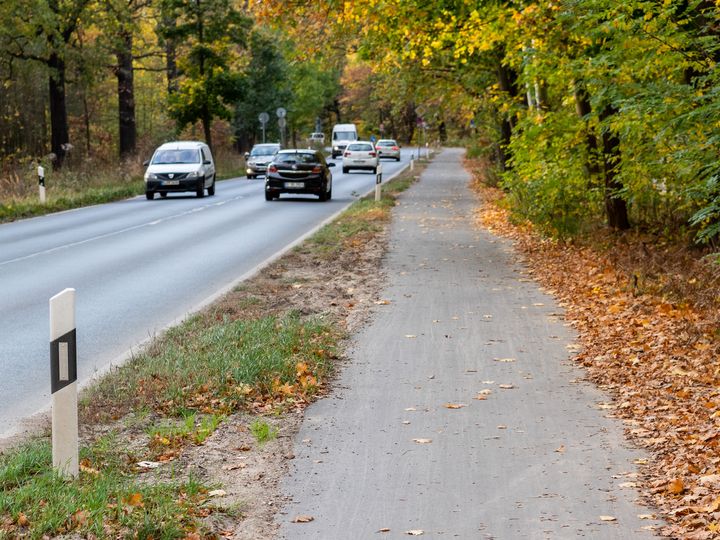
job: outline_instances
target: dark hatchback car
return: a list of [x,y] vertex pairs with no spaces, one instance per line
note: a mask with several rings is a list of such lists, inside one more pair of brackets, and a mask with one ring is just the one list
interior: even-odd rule
[[313,194],[318,196],[321,201],[331,200],[332,194],[332,174],[328,167],[334,167],[334,163],[327,163],[323,154],[319,151],[308,149],[286,149],[278,152],[268,166],[265,183],[265,199],[269,201],[278,198],[281,193],[302,194]]

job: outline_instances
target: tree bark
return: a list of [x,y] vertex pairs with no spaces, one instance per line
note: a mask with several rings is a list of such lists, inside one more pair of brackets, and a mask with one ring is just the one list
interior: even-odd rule
[[[606,127],[602,130],[604,195],[607,220],[610,227],[620,230],[626,230],[630,228],[626,202],[619,193],[623,186],[617,177],[621,162],[620,140],[617,134]],[[616,108],[611,105],[605,105],[598,118],[603,122],[618,112]]]
[[585,134],[588,159],[585,166],[587,175],[591,178],[599,175],[600,169],[598,159],[598,143],[596,135],[589,125],[587,119],[591,113],[592,109],[586,89],[582,83],[576,82],[575,85],[574,95],[577,115],[585,121]]
[[58,52],[53,51],[48,58],[48,65],[50,69],[49,84],[49,102],[51,126],[51,150],[55,157],[53,165],[57,168],[61,168],[65,160],[66,154],[69,149],[69,132],[66,102],[66,90],[65,86],[66,74],[66,67],[65,62]]
[[137,132],[134,95],[134,77],[132,48],[133,44],[133,37],[131,32],[125,31],[122,37],[124,46],[116,51],[117,63],[116,74],[118,87],[118,111],[119,133],[119,154],[121,159],[127,158],[133,155],[136,150]]

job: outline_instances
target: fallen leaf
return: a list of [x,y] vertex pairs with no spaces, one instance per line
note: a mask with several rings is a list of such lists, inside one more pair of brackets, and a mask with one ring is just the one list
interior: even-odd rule
[[409,407],[404,409],[406,411],[415,411],[418,410],[414,407]]
[[642,520],[644,520],[655,519],[655,515],[653,514],[641,514],[637,515],[637,517]]
[[498,425],[497,428],[498,429],[504,430],[508,428],[507,427],[506,425]]
[[139,467],[149,469],[153,469],[158,467],[162,464],[160,462],[148,461],[141,461],[137,463],[138,468]]
[[432,442],[432,439],[422,438],[416,438],[412,441],[418,444],[428,444]]
[[292,522],[295,523],[308,523],[314,521],[314,517],[313,516],[305,515],[299,515],[294,518]]
[[391,302],[388,300],[379,300],[374,302],[376,303],[374,304],[379,305],[389,305]]
[[601,521],[612,522],[616,521],[617,519],[616,517],[607,515],[601,515],[600,518]]
[[411,334],[406,334],[405,337],[411,339],[415,338],[418,336]]
[[638,487],[638,484],[635,482],[624,482],[619,484],[619,487],[624,488],[634,488]]
[[409,530],[405,532],[405,534],[413,536],[419,536],[424,534],[424,531],[422,530]]
[[221,489],[216,489],[218,490],[213,490],[208,493],[209,496],[212,497],[221,497],[226,495],[226,493],[225,491]]
[[223,466],[222,469],[227,471],[231,471],[239,469],[244,469],[248,466],[247,465],[246,463],[238,463],[240,464],[227,465]]
[[556,450],[555,448],[555,452],[560,453],[564,453],[566,449],[564,445],[560,445]]
[[448,403],[444,404],[444,407],[450,409],[460,409],[467,406],[466,404],[460,403]]
[[384,528],[382,528],[377,531],[379,533],[383,533],[390,532],[391,529],[386,527]]
[[675,479],[669,483],[667,487],[668,492],[675,494],[681,494],[685,489],[682,479]]
[[135,492],[137,493],[132,493],[125,501],[129,506],[138,507],[140,507],[144,506],[142,499],[143,499],[142,495],[143,494]]
[[494,358],[494,361],[504,363],[509,363],[517,361],[513,358]]
[[501,384],[500,383],[499,388],[504,389],[513,389],[514,387],[514,385],[512,384]]
[[20,512],[17,519],[17,524],[22,527],[24,527],[28,526],[30,522],[26,515],[22,512]]

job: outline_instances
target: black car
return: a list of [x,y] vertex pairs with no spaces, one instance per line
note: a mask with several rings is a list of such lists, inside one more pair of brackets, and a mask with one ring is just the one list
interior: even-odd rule
[[313,194],[318,196],[321,201],[330,200],[332,195],[332,174],[328,167],[334,167],[334,163],[327,163],[323,154],[319,151],[308,149],[286,149],[278,152],[268,166],[266,174],[265,187],[265,199],[269,201],[278,198],[281,193],[304,194]]

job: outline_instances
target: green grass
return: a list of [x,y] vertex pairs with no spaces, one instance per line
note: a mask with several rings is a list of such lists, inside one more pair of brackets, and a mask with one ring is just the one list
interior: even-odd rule
[[297,383],[296,365],[299,361],[309,365],[314,376],[321,380],[329,373],[339,334],[330,324],[318,319],[304,320],[294,312],[282,318],[270,317],[247,321],[241,320],[219,322],[211,318],[196,316],[169,331],[154,347],[114,372],[91,391],[86,401],[96,407],[112,409],[112,402],[124,401],[127,408],[136,409],[146,407],[170,416],[181,417],[193,411],[226,414],[240,408],[248,397],[247,388],[253,388],[253,395],[273,395],[278,385]]
[[62,534],[94,535],[99,538],[122,537],[168,539],[183,538],[190,532],[203,530],[195,509],[204,503],[209,488],[192,479],[184,482],[165,482],[146,484],[130,472],[136,457],[126,454],[121,443],[111,436],[98,440],[92,447],[81,449],[82,471],[77,479],[67,480],[57,475],[52,468],[52,453],[48,441],[34,441],[15,452],[0,457],[0,538],[6,539],[22,537],[35,539]]
[[271,440],[275,439],[278,433],[277,429],[270,426],[267,422],[259,420],[255,420],[250,426],[250,430],[252,434],[255,438],[259,444],[263,444]]

